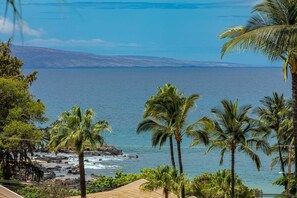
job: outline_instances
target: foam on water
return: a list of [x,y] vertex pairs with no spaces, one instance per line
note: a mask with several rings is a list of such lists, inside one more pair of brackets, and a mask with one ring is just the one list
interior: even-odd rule
[[[123,168],[121,166],[117,164],[117,162],[127,160],[127,159],[128,158],[123,156],[128,156],[126,153],[125,155],[119,156],[110,156],[106,155],[98,156],[88,156],[84,157],[84,161],[85,169],[102,170],[106,169],[115,170],[119,170]],[[63,160],[62,164],[63,163],[67,162],[67,164],[73,166],[77,166],[79,162],[78,163],[78,158],[76,154],[68,153],[58,153],[57,155],[53,153],[44,153],[36,152],[35,155],[36,155],[44,157],[52,157],[59,156],[68,157],[68,160]],[[36,156],[34,156],[33,159],[36,159]]]

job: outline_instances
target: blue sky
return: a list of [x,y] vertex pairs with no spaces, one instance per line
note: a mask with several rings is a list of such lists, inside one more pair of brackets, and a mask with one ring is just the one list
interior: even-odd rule
[[[23,0],[22,11],[24,22],[23,30],[24,38],[22,43],[18,30],[14,38],[14,43],[33,46],[37,46],[107,55],[136,55],[168,57],[187,60],[210,61],[220,61],[220,49],[224,41],[219,39],[218,35],[228,27],[243,24],[248,20],[253,5],[257,4],[257,0],[160,0],[119,0],[115,1],[73,0]],[[271,64],[264,56],[251,53],[231,54],[226,56],[222,61],[261,66],[270,66]],[[12,21],[10,17],[0,29],[0,39],[5,40],[12,34]],[[0,23],[3,19],[4,10],[3,8]],[[5,1],[1,1],[3,7]],[[272,65],[280,65],[278,62]]]

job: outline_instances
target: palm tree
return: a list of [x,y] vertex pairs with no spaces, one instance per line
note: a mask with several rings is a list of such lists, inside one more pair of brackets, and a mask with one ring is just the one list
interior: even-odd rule
[[179,198],[180,191],[180,187],[184,180],[184,176],[183,175],[179,176],[178,172],[175,168],[171,168],[167,165],[165,166],[159,166],[155,169],[145,169],[142,171],[145,179],[148,181],[144,183],[140,186],[141,191],[142,190],[147,191],[153,191],[161,188],[165,197],[166,198],[168,198],[170,192],[176,193]]
[[[190,184],[191,194],[197,197],[201,197],[206,198],[210,197],[213,198],[221,198],[230,197],[231,193],[231,170],[227,170],[223,169],[225,170],[219,170],[214,173],[210,174],[211,173],[205,173],[201,175],[194,178]],[[250,189],[246,186],[245,186],[240,178],[235,174],[235,196],[238,197],[250,198],[253,197],[259,197],[261,192],[259,189]]]
[[144,119],[138,124],[137,131],[137,135],[143,132],[152,131],[152,146],[160,145],[160,149],[166,142],[168,138],[169,140],[170,152],[172,165],[175,169],[175,162],[173,142],[173,132],[174,134],[173,127],[174,123],[175,115],[178,110],[177,108],[180,106],[181,100],[179,95],[177,95],[177,88],[169,84],[165,84],[163,88],[159,87],[156,95],[151,97],[145,104],[145,109],[143,117]]
[[51,138],[49,144],[49,148],[53,151],[57,152],[61,149],[67,149],[75,151],[78,155],[79,161],[80,179],[81,193],[81,197],[84,198],[86,197],[85,171],[84,168],[84,150],[87,148],[95,148],[99,145],[103,145],[104,141],[103,137],[101,136],[102,132],[107,131],[111,131],[111,128],[108,122],[104,120],[99,121],[93,124],[93,120],[95,116],[95,112],[91,109],[87,109],[84,113],[79,106],[75,106],[69,111],[63,112],[55,123],[51,131]]
[[215,117],[212,121],[212,127],[205,129],[213,134],[213,138],[211,138],[211,145],[208,149],[207,152],[217,147],[222,148],[221,153],[220,166],[223,162],[224,155],[227,150],[231,150],[231,198],[234,198],[235,192],[235,153],[237,148],[238,151],[246,153],[255,163],[258,170],[260,169],[261,163],[259,156],[252,150],[251,146],[255,146],[257,150],[262,148],[265,153],[269,153],[269,146],[267,142],[263,139],[258,137],[252,137],[252,133],[257,133],[259,129],[255,120],[248,117],[248,114],[252,106],[249,105],[238,108],[238,101],[232,102],[233,101],[222,100],[221,103],[224,109],[217,109],[215,108],[211,110]]
[[[292,78],[292,104],[293,114],[294,136],[294,143],[295,153],[297,153],[297,35],[297,0],[265,0],[254,6],[253,15],[249,20],[245,26],[239,26],[231,28],[224,32],[219,36],[222,38],[229,38],[230,40],[223,45],[222,52],[222,57],[228,52],[234,50],[244,51],[248,49],[252,49],[256,52],[261,52],[268,57],[269,60],[274,61],[279,59],[284,61],[283,69],[285,81],[286,80],[288,67],[290,67],[290,71]],[[295,157],[295,170],[297,170],[297,154]],[[295,171],[295,180],[297,186],[297,171]]]
[[282,153],[285,148],[284,147],[285,143],[284,141],[286,137],[287,130],[281,130],[285,128],[284,127],[283,124],[288,115],[288,114],[290,110],[290,102],[286,100],[283,94],[282,93],[279,97],[278,93],[274,92],[272,97],[267,96],[260,100],[262,107],[257,107],[256,112],[260,119],[265,125],[269,130],[268,131],[267,136],[269,136],[272,130],[277,140],[277,142],[276,146],[279,157],[281,168],[281,170],[284,177],[285,175],[285,166],[283,158]]
[[[196,138],[200,140],[200,143],[207,145],[209,141],[208,135],[209,134],[204,131],[200,130],[200,125],[204,123],[205,119],[204,117],[191,124],[187,126],[186,120],[189,112],[190,112],[190,110],[194,108],[196,100],[200,98],[200,96],[194,94],[188,97],[184,97],[183,96],[181,105],[176,115],[174,127],[174,136],[176,141],[177,147],[179,164],[179,168],[180,174],[183,174],[183,167],[181,149],[181,145],[183,138],[184,134],[189,135],[195,134]],[[185,189],[183,185],[181,191],[182,198],[186,197],[185,196]]]
[[[284,166],[288,166],[288,170],[287,174],[283,174],[283,178],[285,178],[282,183],[275,182],[273,182],[279,185],[283,185],[285,187],[286,193],[289,197],[292,192],[295,192],[295,185],[291,190],[291,182],[290,184],[291,178],[291,163],[295,161],[295,160],[291,158],[295,156],[294,151],[292,153],[292,149],[294,146],[294,135],[293,131],[292,112],[290,108],[289,110],[283,111],[286,113],[286,117],[284,118],[280,124],[280,131],[283,131],[282,144],[281,146],[277,147],[277,148],[281,147],[282,155],[283,156],[279,156],[272,158],[271,163],[271,170],[275,165],[279,163]],[[275,147],[272,147],[272,153],[275,148]],[[289,107],[290,105],[290,100],[289,102]]]
[[[204,118],[201,119],[188,126],[186,124],[186,119],[189,112],[195,105],[196,100],[201,96],[194,94],[186,98],[183,93],[178,91],[178,89],[174,86],[169,84],[165,84],[163,88],[159,88],[157,95],[151,97],[149,101],[147,101],[144,116],[144,120],[139,124],[138,129],[138,133],[144,131],[153,131],[152,143],[157,145],[158,143],[163,144],[169,137],[170,143],[171,156],[173,167],[175,167],[173,153],[172,135],[176,141],[178,156],[179,168],[180,174],[183,174],[183,168],[181,148],[182,139],[185,134],[189,134],[190,135],[195,133],[197,137],[199,137],[203,143],[208,144],[208,137],[206,133],[197,129],[202,122]],[[182,189],[182,197],[185,198],[185,191],[183,186]]]

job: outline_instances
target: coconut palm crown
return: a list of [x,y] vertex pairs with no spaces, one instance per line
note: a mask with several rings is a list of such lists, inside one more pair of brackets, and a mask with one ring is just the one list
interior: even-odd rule
[[257,121],[253,119],[248,116],[248,112],[250,111],[251,107],[250,105],[238,107],[238,102],[237,100],[234,102],[226,100],[222,100],[221,103],[223,107],[222,109],[213,108],[211,111],[214,115],[215,119],[211,120],[213,124],[210,128],[205,129],[212,133],[211,144],[207,151],[208,152],[215,148],[222,148],[221,152],[220,165],[223,163],[224,155],[227,150],[231,151],[231,182],[232,186],[231,193],[231,198],[234,198],[235,194],[235,154],[236,150],[245,153],[254,161],[256,166],[258,170],[260,170],[261,162],[259,157],[256,153],[251,147],[256,147],[256,150],[260,149],[268,154],[270,150],[269,145],[266,140],[256,136],[254,136],[262,131],[261,127],[258,126]]
[[291,102],[285,98],[283,94],[279,95],[278,93],[274,92],[272,96],[267,96],[260,100],[262,106],[256,108],[256,112],[262,122],[268,129],[266,135],[269,137],[273,131],[272,137],[275,137],[277,141],[276,145],[274,146],[278,155],[280,161],[281,169],[283,176],[285,176],[285,166],[283,156],[283,151],[287,150],[286,145],[286,140],[289,134],[289,131],[287,123],[290,119],[291,109]]
[[75,106],[69,111],[63,112],[55,123],[51,130],[51,137],[48,145],[51,151],[57,152],[61,149],[74,151],[78,154],[80,175],[81,195],[82,198],[86,198],[86,193],[84,163],[84,150],[88,148],[89,149],[94,149],[98,146],[103,144],[104,140],[101,134],[105,131],[111,131],[111,127],[107,121],[103,120],[93,123],[93,121],[95,114],[92,109],[87,109],[84,113],[79,106]]
[[[191,95],[188,97],[184,96],[183,92],[178,91],[177,87],[169,84],[165,84],[163,88],[158,88],[158,93],[150,98],[147,102],[145,108],[144,116],[144,120],[139,123],[138,127],[137,132],[150,131],[152,132],[152,145],[163,145],[169,137],[170,143],[170,150],[173,167],[175,167],[173,147],[172,139],[175,138],[177,150],[179,169],[181,175],[183,172],[183,168],[181,146],[182,141],[185,134],[190,135],[195,133],[196,137],[200,138],[201,142],[207,144],[208,142],[208,138],[207,134],[203,131],[198,130],[199,126],[203,121],[203,118],[197,121],[190,125],[187,125],[187,118],[188,114],[195,106],[196,101],[201,97],[196,94]],[[182,197],[185,197],[185,192],[182,186]]]
[[175,168],[175,161],[173,143],[174,125],[176,113],[181,104],[181,96],[177,94],[177,88],[169,84],[165,84],[163,88],[158,88],[157,94],[153,96],[147,101],[145,105],[145,109],[143,117],[144,119],[138,124],[137,131],[138,134],[143,132],[150,131],[152,132],[152,146],[158,146],[162,147],[166,142],[169,138],[170,151],[171,155],[171,162],[173,167]]
[[144,191],[152,191],[160,189],[162,189],[165,198],[168,198],[170,193],[175,193],[179,198],[180,196],[181,187],[185,181],[185,176],[183,175],[179,176],[178,172],[175,168],[171,168],[167,165],[163,166],[159,166],[155,169],[146,169],[142,170],[142,173],[147,181],[140,186],[140,189]]

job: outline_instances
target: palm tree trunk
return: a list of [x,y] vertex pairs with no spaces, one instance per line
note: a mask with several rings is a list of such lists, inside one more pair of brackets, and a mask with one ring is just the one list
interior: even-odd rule
[[231,198],[234,198],[235,196],[235,149],[233,145],[232,144],[231,153]]
[[175,163],[174,154],[173,141],[173,137],[172,136],[169,138],[170,142],[170,148],[171,160],[173,168],[176,168]]
[[169,193],[168,189],[164,189],[164,194],[165,198],[168,198],[169,197]]
[[281,146],[278,140],[278,150],[281,164],[281,168],[282,174],[283,176],[287,175],[285,173],[285,171],[284,163],[281,150],[280,146]]
[[[281,165],[281,169],[283,177],[285,177],[286,173],[285,175],[285,167],[283,158],[282,154],[281,147],[282,146],[280,141],[281,137],[279,137],[281,133],[279,132],[280,124],[281,123],[277,122],[275,127],[274,129],[277,139],[277,143],[279,155]],[[286,187],[285,188],[286,190]]]
[[[292,100],[293,118],[293,122],[294,138],[294,142],[295,160],[295,170],[297,170],[297,75],[296,73],[292,73]],[[297,171],[295,171],[295,186],[297,190]]]
[[80,176],[80,180],[81,194],[81,198],[86,198],[86,187],[85,176],[84,161],[84,155],[83,151],[79,153],[79,164]]
[[[177,142],[178,156],[179,163],[180,175],[184,174],[183,173],[183,166],[182,162],[181,149],[181,140],[179,139],[177,139]],[[185,198],[185,188],[183,184],[181,187],[181,198]]]
[[291,145],[289,145],[288,154],[288,169],[287,180],[286,189],[287,187],[286,192],[286,197],[289,197],[287,198],[291,197],[290,191],[290,187],[291,173]]
[[[283,177],[287,176],[286,175],[285,172],[285,168],[282,154],[280,146],[281,146],[279,140],[278,143],[278,149],[281,166],[281,169]],[[287,188],[287,182],[285,182],[284,185],[285,191]]]

